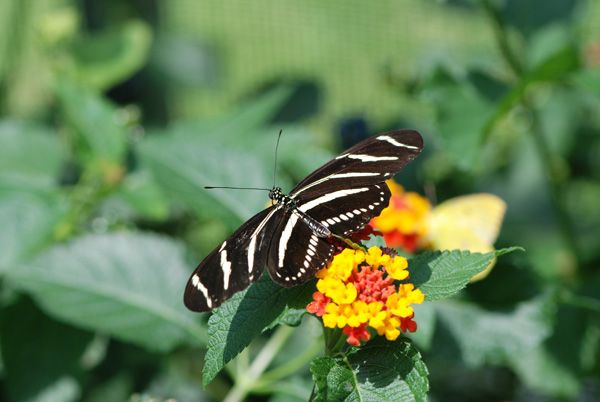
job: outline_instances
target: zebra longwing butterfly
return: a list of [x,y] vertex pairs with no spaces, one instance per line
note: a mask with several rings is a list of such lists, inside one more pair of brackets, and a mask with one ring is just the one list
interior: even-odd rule
[[185,289],[184,302],[188,309],[199,312],[210,311],[260,278],[266,266],[273,281],[285,287],[291,287],[309,281],[332,257],[335,247],[327,240],[334,234],[343,237],[363,227],[389,205],[390,191],[385,182],[416,157],[422,151],[423,143],[421,135],[414,130],[399,130],[386,133],[364,140],[336,157],[306,177],[286,196],[279,187],[274,187],[269,194],[273,204],[247,221],[199,264],[189,280]]

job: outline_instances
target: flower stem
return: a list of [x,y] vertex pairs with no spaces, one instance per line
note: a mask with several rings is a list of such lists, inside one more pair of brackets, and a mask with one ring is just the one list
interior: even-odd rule
[[266,369],[289,338],[293,333],[293,328],[282,325],[277,327],[274,333],[251,364],[247,372],[242,374],[237,380],[235,384],[223,402],[238,402],[244,400],[254,386],[256,381]]
[[344,338],[342,329],[336,327],[332,329],[330,328],[324,327],[325,343],[325,354],[328,356],[332,356],[338,353],[341,349],[345,343],[345,338]]

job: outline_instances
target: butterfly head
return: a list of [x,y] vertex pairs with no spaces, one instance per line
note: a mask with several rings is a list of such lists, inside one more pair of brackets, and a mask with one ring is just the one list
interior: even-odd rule
[[273,188],[269,193],[269,198],[275,203],[279,203],[285,196],[283,193],[282,189],[279,187],[273,187]]
[[279,187],[274,187],[269,193],[269,197],[273,202],[275,204],[282,204],[287,208],[285,209],[295,206],[295,200],[288,196],[284,194],[281,188]]

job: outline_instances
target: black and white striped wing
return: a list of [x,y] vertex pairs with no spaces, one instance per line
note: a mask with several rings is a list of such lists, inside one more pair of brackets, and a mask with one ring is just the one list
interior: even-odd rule
[[271,278],[277,283],[286,287],[292,287],[303,283],[313,278],[318,271],[333,257],[334,247],[327,239],[317,236],[308,225],[304,223],[296,212],[292,212],[287,215],[288,219],[283,219],[275,231],[268,254],[267,267]]
[[[329,229],[333,233],[343,237],[355,232],[367,225],[373,218],[378,216],[389,204],[391,194],[386,182],[373,185],[367,185],[331,192],[329,197],[322,196],[300,205],[298,209],[307,214]],[[331,195],[339,195],[339,198],[329,199]]]
[[300,182],[290,193],[290,197],[306,202],[336,190],[377,184],[389,179],[399,172],[420,153],[423,147],[423,141],[421,135],[413,130],[397,130],[374,136],[358,144],[339,155],[312,173]]
[[246,288],[261,277],[265,267],[270,243],[276,228],[283,217],[283,210],[276,205],[263,210],[245,223],[200,263],[188,281],[184,295],[184,304],[191,310],[200,312],[209,311],[217,307],[236,293]]

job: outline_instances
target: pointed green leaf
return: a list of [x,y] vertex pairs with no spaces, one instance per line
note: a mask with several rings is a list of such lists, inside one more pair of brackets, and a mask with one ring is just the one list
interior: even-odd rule
[[273,89],[240,105],[231,112],[220,118],[210,121],[196,121],[180,123],[173,126],[170,131],[177,136],[182,135],[188,138],[200,138],[204,144],[209,143],[225,145],[246,149],[253,146],[259,138],[266,137],[272,141],[273,147],[265,150],[270,156],[274,150],[275,138],[279,127],[271,134],[262,130],[269,125],[273,118],[293,93],[293,86],[287,85],[279,85]]
[[427,378],[428,372],[417,349],[407,340],[401,339],[391,342],[381,338],[370,340],[365,346],[356,349],[343,358],[321,357],[314,359],[311,365],[311,371],[316,382],[315,401],[342,401],[346,402],[357,401],[425,401],[429,386]]
[[220,370],[266,329],[272,327],[275,320],[283,320],[287,314],[295,312],[294,308],[301,308],[306,306],[310,300],[310,296],[315,290],[315,283],[311,281],[304,285],[291,288],[285,288],[273,282],[268,275],[264,274],[261,279],[242,292],[236,294],[215,311],[209,320],[208,332],[209,336],[208,345],[203,372],[203,386],[208,385]]
[[440,300],[455,294],[465,287],[473,276],[485,269],[494,258],[509,252],[522,249],[517,246],[483,254],[457,250],[428,252],[417,256],[409,260],[410,283],[412,283],[424,293],[426,301]]
[[11,271],[7,276],[11,284],[29,293],[48,314],[77,326],[109,334],[117,338],[137,344],[151,350],[167,351],[181,344],[202,342],[205,338],[204,330],[196,320],[196,316],[185,309],[182,300],[183,290],[191,269],[184,259],[184,248],[165,237],[139,233],[114,233],[101,235],[88,235],[64,245],[55,246],[27,265]]
[[[271,188],[273,181],[273,169],[275,144],[277,138],[275,129],[271,134],[258,131],[266,125],[290,94],[290,90],[282,85],[215,122],[187,122],[177,124],[170,128],[168,134],[149,135],[137,145],[141,162],[149,169],[172,200],[178,203],[184,203],[194,210],[202,218],[212,218],[217,217],[234,227],[258,212],[268,204],[267,192],[249,191],[241,193],[237,190],[204,190],[205,186],[251,187]],[[300,144],[290,139],[287,146],[297,148]],[[277,181],[281,185],[281,176]]]

